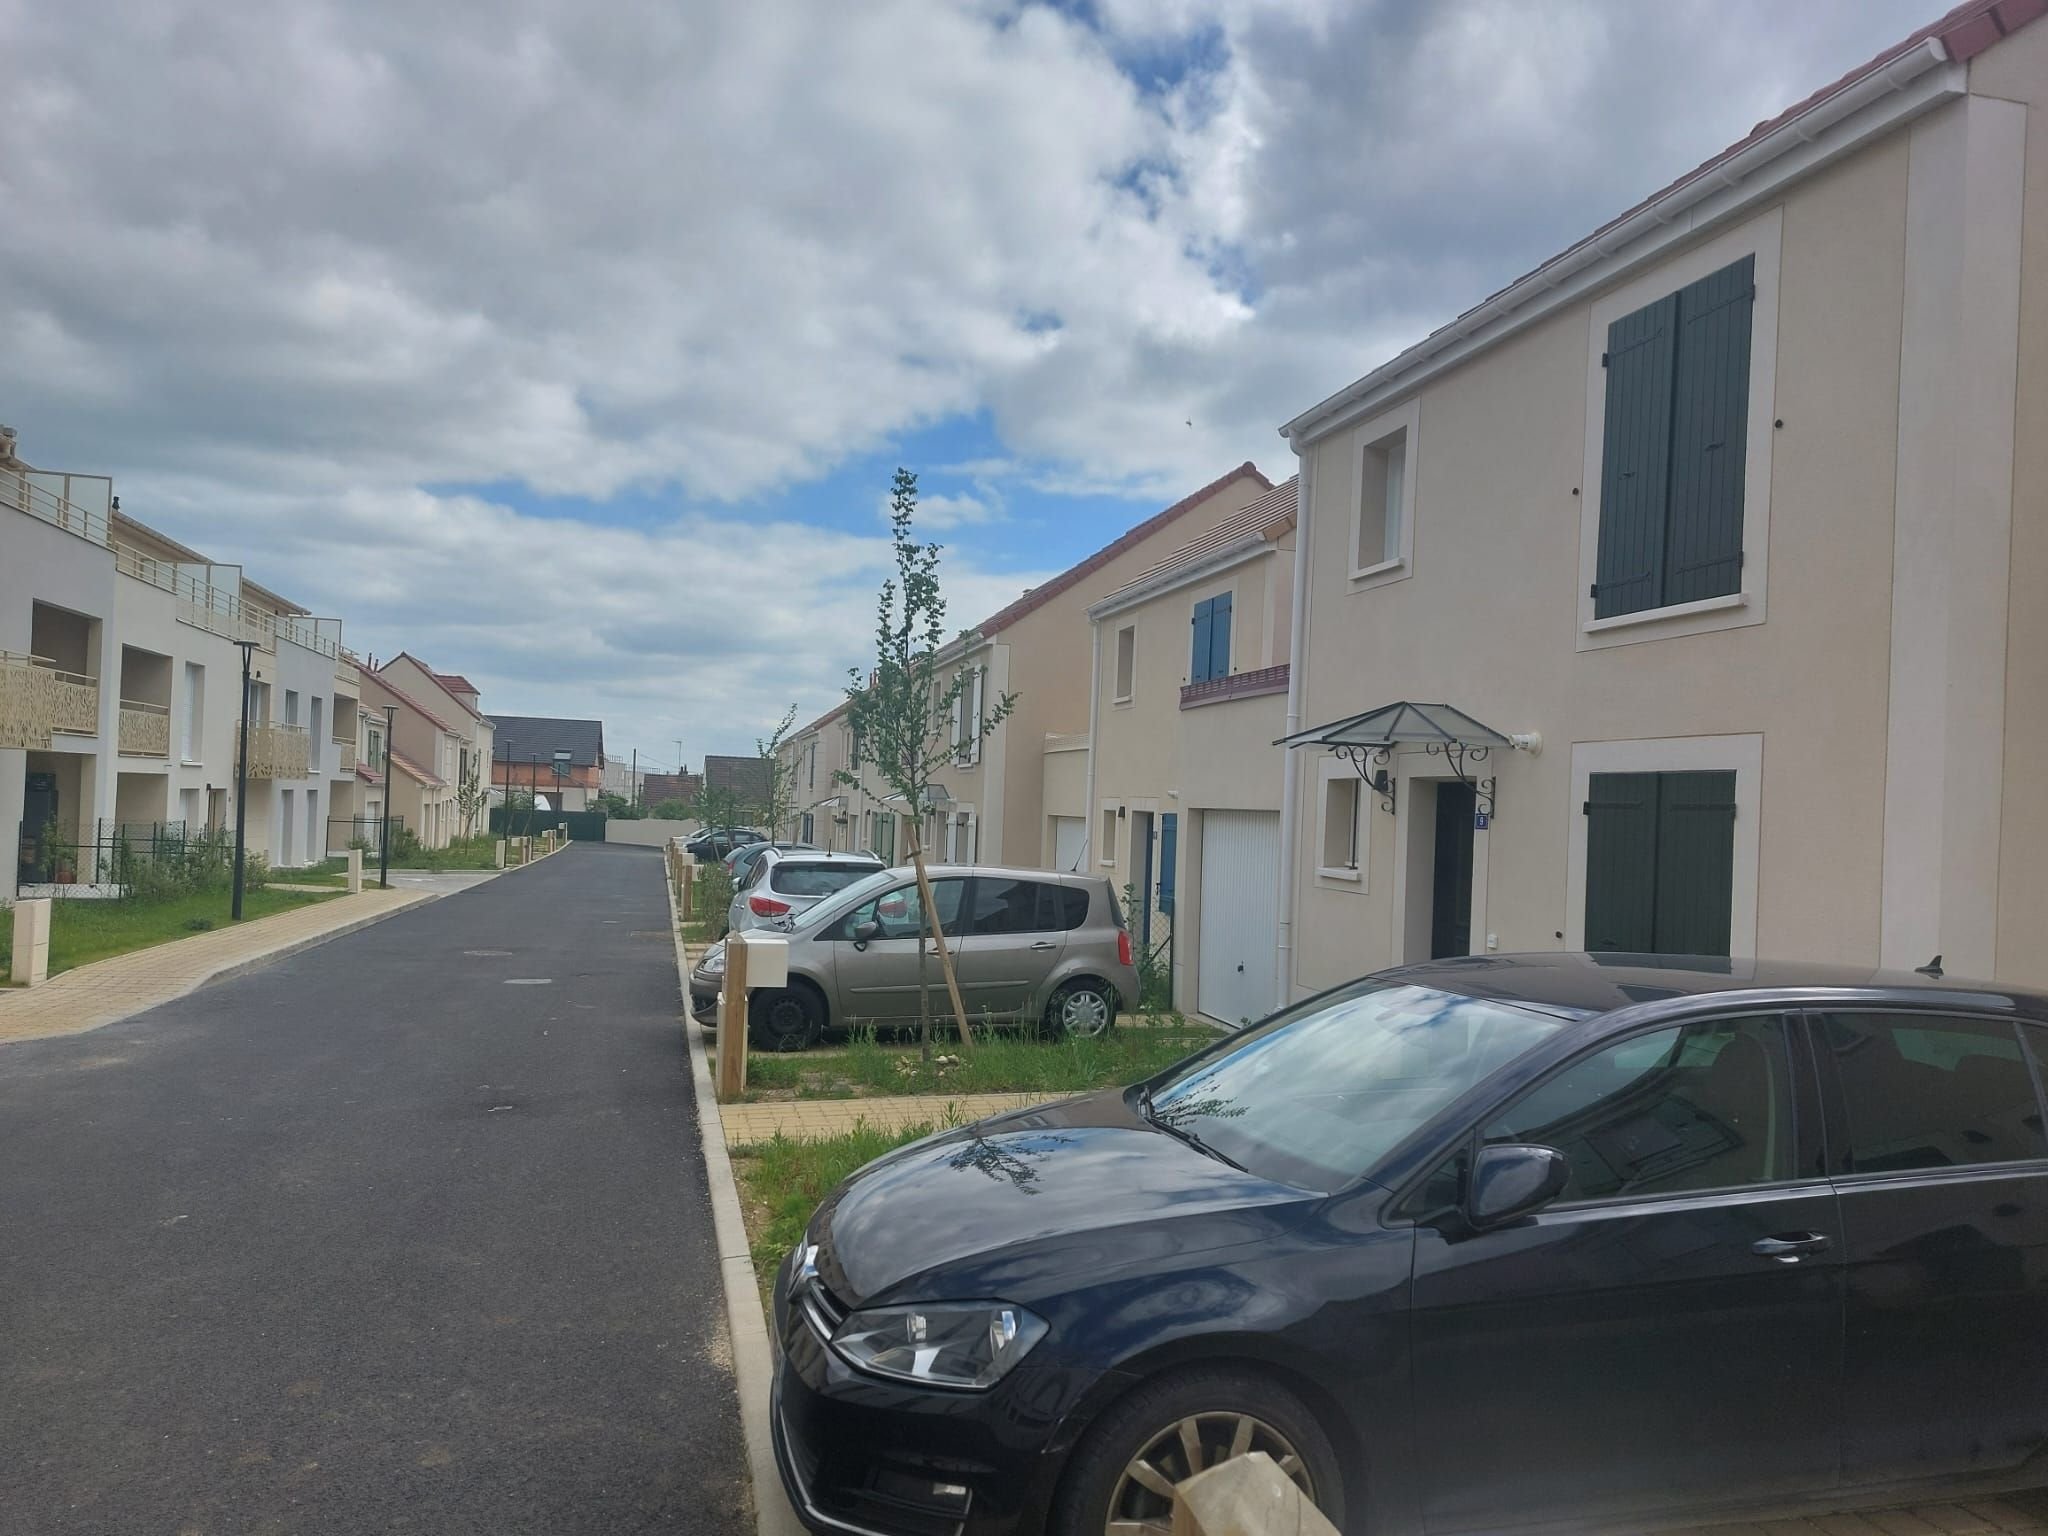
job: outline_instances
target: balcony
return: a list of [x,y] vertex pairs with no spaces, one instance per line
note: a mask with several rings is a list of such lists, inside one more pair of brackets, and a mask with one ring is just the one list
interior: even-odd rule
[[80,538],[104,546],[109,544],[110,481],[101,476],[79,476],[36,471],[0,470],[0,505],[38,518]]
[[167,706],[122,698],[120,702],[117,747],[118,755],[168,759],[170,746],[170,712]]
[[310,757],[308,732],[303,726],[272,723],[252,726],[247,732],[248,775],[249,779],[300,779],[308,776]]
[[1275,665],[1182,686],[1179,707],[1184,710],[1231,700],[1286,692],[1289,680],[1289,663]]
[[351,698],[357,695],[360,681],[360,659],[357,654],[345,647],[338,647],[335,656],[334,676],[337,687],[346,689]]
[[333,777],[353,777],[357,764],[357,755],[356,746],[353,741],[333,738],[336,758]]
[[95,735],[98,731],[99,687],[96,678],[61,670],[44,658],[0,652],[0,748],[45,750],[51,747],[53,734]]

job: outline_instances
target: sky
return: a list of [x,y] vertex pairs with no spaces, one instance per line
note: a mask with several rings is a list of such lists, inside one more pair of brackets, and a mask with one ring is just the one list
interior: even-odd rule
[[1246,459],[1281,481],[1293,460],[1275,428],[1771,116],[1936,16],[1943,0],[1471,0],[1434,4],[1324,0],[774,0],[620,0],[595,8],[559,0],[0,1],[9,100],[0,145],[0,414],[37,467],[113,474],[125,510],[344,626],[358,652],[415,654],[478,683],[488,712],[602,717],[609,754],[661,766],[751,747],[793,703],[805,720],[834,704],[871,653],[876,589],[888,570],[886,495],[898,464],[920,475],[920,530],[942,542],[950,624],[962,628]]

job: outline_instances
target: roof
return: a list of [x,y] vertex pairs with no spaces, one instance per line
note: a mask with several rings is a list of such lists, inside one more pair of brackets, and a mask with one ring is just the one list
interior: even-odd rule
[[[1660,225],[1677,220],[1676,205],[1691,202],[1693,195],[1739,179],[1730,163],[1753,153],[1775,155],[1768,142],[1778,137],[1785,152],[1811,140],[1817,130],[1783,132],[1895,66],[1917,74],[1910,57],[1918,51],[1933,49],[1922,61],[1966,62],[2048,11],[2048,0],[1968,0],[1777,115],[1756,124],[1749,133],[1437,329],[1378,368],[1315,405],[1281,427],[1282,435],[1298,436],[1351,403],[1392,384],[1455,343],[1472,336],[1506,310],[1532,306],[1583,267],[1623,248],[1628,239],[1613,240],[1618,231],[1658,209]],[[1893,79],[1894,90],[1909,80]]]
[[415,763],[394,749],[386,748],[386,755],[392,764],[422,784],[431,787],[445,787],[446,781]]
[[280,614],[288,616],[310,616],[310,611],[254,581],[243,574],[241,586],[245,596],[252,594],[262,603],[272,607]]
[[497,755],[514,762],[530,757],[549,762],[557,750],[568,749],[572,767],[601,767],[604,758],[602,721],[586,719],[492,715],[483,717],[495,727]]
[[1168,526],[1216,494],[1242,479],[1252,479],[1265,491],[1273,490],[1272,483],[1248,460],[1212,482],[1131,528],[1116,540],[1017,599],[977,626],[977,634],[985,639],[1010,626]]
[[441,729],[455,735],[462,735],[462,732],[392,683],[381,671],[359,668],[359,675],[370,679],[405,706],[424,717]]
[[410,661],[442,690],[456,706],[475,719],[483,720],[482,714],[452,692],[447,683],[443,681],[443,674],[438,673],[422,660],[402,650],[398,655],[389,659],[378,670],[380,677],[384,670],[401,658]]
[[708,789],[730,791],[739,795],[744,803],[757,806],[766,801],[769,789],[769,765],[758,756],[707,755],[704,760],[704,781]]
[[1197,567],[1227,550],[1280,538],[1294,528],[1298,510],[1297,477],[1292,477],[1265,493],[1239,513],[1198,536],[1103,600],[1108,603],[1140,590],[1160,585],[1172,576]]
[[438,684],[453,693],[466,693],[476,697],[481,691],[461,674],[433,672],[432,675]]
[[214,564],[206,556],[149,525],[119,510],[111,512],[111,522],[117,532],[127,529],[153,540],[176,553],[178,559],[197,564]]

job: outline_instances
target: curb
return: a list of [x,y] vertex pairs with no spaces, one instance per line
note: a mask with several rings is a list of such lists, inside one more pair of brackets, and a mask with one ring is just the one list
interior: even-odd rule
[[[702,1155],[705,1164],[744,1442],[752,1485],[757,1536],[806,1536],[785,1494],[773,1451],[770,1425],[773,1361],[767,1322],[760,1304],[760,1285],[754,1268],[702,1033],[689,1019],[685,1003],[681,1022],[690,1057]],[[688,967],[678,924],[674,887],[663,873],[681,995],[687,997]]]

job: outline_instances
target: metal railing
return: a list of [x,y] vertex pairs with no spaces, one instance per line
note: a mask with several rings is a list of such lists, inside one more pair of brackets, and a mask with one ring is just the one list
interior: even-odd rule
[[357,845],[373,850],[379,848],[384,824],[388,820],[394,843],[405,827],[405,817],[394,815],[388,818],[371,817],[331,818],[328,823],[329,850]]
[[109,520],[106,512],[80,506],[39,483],[28,474],[13,470],[0,470],[0,504],[47,522],[65,531],[103,546],[109,544]]
[[168,759],[170,752],[170,709],[165,705],[122,699],[120,705],[117,739],[117,754]]
[[309,738],[305,726],[271,723],[251,726],[248,732],[248,778],[253,779],[297,779],[309,776],[310,768]]
[[177,822],[123,822],[93,821],[90,835],[73,842],[70,830],[49,823],[38,828],[24,821],[19,824],[17,879],[22,884],[81,884],[123,887],[128,895],[151,867],[189,889],[226,881],[232,868],[233,845],[227,830]]

